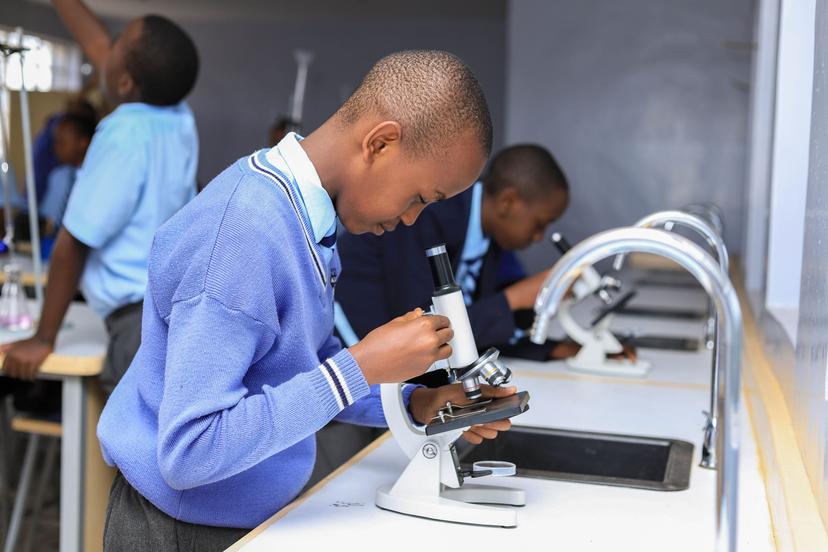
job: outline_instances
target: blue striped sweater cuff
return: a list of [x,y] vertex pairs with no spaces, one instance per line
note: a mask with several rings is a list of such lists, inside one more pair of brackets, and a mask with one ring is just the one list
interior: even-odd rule
[[343,349],[335,355],[329,358],[319,365],[313,376],[316,387],[325,403],[326,410],[334,415],[370,393],[369,387],[356,361],[348,349]]
[[414,418],[410,410],[410,402],[412,393],[417,389],[426,386],[419,384],[414,384],[406,383],[401,386],[402,391],[401,391],[405,407],[406,407],[410,421],[417,427],[425,427],[416,420]]

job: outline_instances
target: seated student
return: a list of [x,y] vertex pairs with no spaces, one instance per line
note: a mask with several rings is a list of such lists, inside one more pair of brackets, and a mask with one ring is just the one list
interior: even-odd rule
[[113,42],[99,20],[78,0],[54,0],[57,11],[90,60],[99,68],[107,95],[118,107],[100,122],[74,185],[52,253],[49,278],[38,329],[33,337],[0,348],[6,355],[2,368],[11,378],[32,379],[53,349],[59,328],[79,285],[91,308],[105,320],[110,339],[100,383],[106,392],[112,389],[126,369],[140,344],[141,314],[147,280],[147,260],[155,230],[194,196],[198,148],[196,128],[191,111],[183,101],[195,83],[199,62],[194,44],[180,27],[159,15],[133,19]]
[[47,120],[43,127],[34,138],[32,150],[35,185],[37,199],[41,202],[48,187],[48,180],[51,173],[54,169],[63,164],[56,153],[54,145],[54,134],[55,128],[62,117],[67,114],[86,116],[92,118],[96,117],[95,109],[85,98],[89,91],[83,90],[78,96],[67,101],[63,112],[53,114]]
[[[448,319],[414,310],[383,325],[347,349],[333,335],[333,293],[341,272],[336,246],[337,216],[347,231],[380,233],[413,223],[427,205],[459,194],[479,176],[491,146],[491,122],[484,95],[470,69],[453,55],[436,51],[410,51],[389,55],[373,66],[359,87],[335,114],[304,139],[291,132],[277,146],[242,158],[226,169],[157,232],[149,261],[149,285],[144,311],[143,341],[135,359],[105,407],[97,429],[106,461],[120,470],[111,492],[105,535],[105,550],[222,550],[297,497],[311,473],[315,454],[314,433],[332,419],[377,426],[385,425],[377,383],[403,381],[424,372],[435,360],[449,357],[452,333]],[[436,389],[407,386],[403,396],[414,420],[425,424],[446,401],[464,402],[462,387],[454,385]],[[511,427],[508,420],[471,428],[465,438],[477,443]],[[515,388],[485,388],[485,396],[510,396]]]
[[[49,171],[42,194],[38,195],[38,208],[41,238],[52,238],[58,229],[79,167],[82,163],[94,132],[97,121],[91,104],[70,102],[65,113],[56,116],[48,122],[52,135],[50,142],[57,165]],[[30,240],[30,225],[27,206],[18,210],[14,219],[16,239]],[[43,243],[44,259],[48,256]],[[82,110],[78,105],[85,106]]]
[[45,235],[50,236],[56,233],[60,226],[77,174],[77,170],[82,164],[94,133],[96,124],[94,117],[83,115],[68,113],[58,119],[53,130],[54,137],[53,142],[56,157],[60,164],[49,174],[47,187],[39,206],[39,214],[45,221]]
[[[547,274],[543,271],[503,287],[498,282],[499,263],[503,252],[521,250],[542,239],[546,228],[563,214],[569,202],[569,188],[566,177],[551,154],[541,146],[524,144],[505,148],[494,156],[485,175],[471,189],[429,210],[411,227],[384,236],[343,236],[339,245],[343,266],[343,274],[337,290],[337,301],[344,314],[337,326],[343,332],[362,336],[386,320],[417,307],[429,308],[434,282],[423,250],[436,244],[445,243],[454,265],[456,279],[463,291],[474,336],[480,350],[497,345],[505,354],[536,360],[564,358],[576,354],[579,346],[570,341],[549,341],[543,345],[535,345],[522,336],[513,313],[532,308]],[[429,381],[442,374],[429,374]]]
[[[59,228],[64,209],[73,185],[77,168],[81,165],[95,128],[95,121],[93,117],[74,113],[67,113],[57,119],[53,127],[54,138],[53,143],[59,165],[50,172],[43,200],[38,207],[40,215],[45,221],[42,225],[43,236],[50,236]],[[50,415],[60,411],[61,401],[61,384],[57,381],[38,380],[33,382],[4,377],[0,377],[0,398],[10,394],[14,395],[14,409],[38,415]],[[23,223],[28,236],[28,216]]]

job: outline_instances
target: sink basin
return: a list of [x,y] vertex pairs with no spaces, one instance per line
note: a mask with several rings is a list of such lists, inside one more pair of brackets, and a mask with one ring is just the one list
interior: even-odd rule
[[707,314],[705,311],[695,310],[658,307],[632,306],[628,306],[616,311],[616,315],[627,316],[637,316],[661,318],[669,318],[687,320],[701,320],[706,318]]
[[486,441],[480,445],[465,447],[459,451],[459,459],[464,468],[477,461],[494,460],[511,462],[517,465],[517,476],[664,491],[675,491],[688,489],[693,453],[693,444],[681,440],[520,426],[514,426],[510,431],[502,433],[494,440]]
[[643,277],[635,281],[635,285],[639,287],[662,287],[688,289],[702,289],[700,284],[695,279],[691,277],[663,276],[654,276]]

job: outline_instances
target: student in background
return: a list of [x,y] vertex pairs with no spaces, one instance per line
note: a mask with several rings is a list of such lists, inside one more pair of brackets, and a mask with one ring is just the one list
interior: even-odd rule
[[532,344],[524,334],[530,321],[523,323],[515,315],[532,308],[547,274],[546,270],[505,285],[498,276],[503,253],[522,250],[543,238],[546,228],[563,214],[569,203],[569,186],[565,175],[552,155],[540,145],[522,144],[505,148],[493,157],[485,175],[467,191],[430,209],[411,227],[383,236],[343,236],[339,245],[344,272],[337,289],[337,301],[343,310],[337,328],[358,338],[387,320],[417,307],[428,308],[434,284],[423,250],[436,244],[445,243],[454,265],[456,279],[463,291],[476,343],[481,350],[497,345],[504,354],[535,360],[561,359],[577,354],[578,345],[570,341],[549,341],[542,345]]
[[38,201],[41,201],[48,187],[48,180],[52,171],[62,164],[56,153],[54,146],[54,131],[60,119],[66,114],[70,114],[97,118],[95,109],[85,98],[88,92],[84,90],[75,98],[68,101],[63,112],[54,114],[49,117],[44,126],[36,135],[33,144],[33,164],[35,179],[35,188]]
[[49,173],[48,183],[43,197],[39,204],[39,214],[44,220],[44,236],[53,236],[60,227],[61,223],[79,168],[82,164],[94,133],[96,124],[94,117],[79,114],[67,113],[60,117],[56,123],[53,132],[53,143],[56,157],[60,164]]
[[[43,221],[41,225],[43,236],[50,237],[59,226],[73,184],[77,168],[81,165],[95,129],[95,119],[88,114],[66,113],[56,119],[53,127],[53,145],[58,165],[51,171],[43,200],[38,205],[40,215]],[[33,382],[4,377],[0,377],[0,398],[12,393],[16,410],[46,416],[59,413],[61,405],[61,385],[59,381],[39,380]],[[28,236],[28,216],[25,222]]]
[[[481,172],[491,145],[491,122],[485,98],[474,75],[459,59],[442,51],[410,51],[386,56],[371,69],[358,89],[334,115],[304,139],[291,132],[276,147],[242,158],[226,169],[156,234],[149,264],[149,285],[144,311],[143,342],[129,370],[108,401],[97,428],[106,461],[119,469],[111,492],[105,534],[106,551],[170,550],[207,552],[224,549],[294,499],[306,483],[315,461],[314,432],[333,419],[375,426],[385,426],[378,383],[403,381],[424,372],[435,360],[449,357],[452,333],[448,319],[414,310],[384,325],[347,349],[333,335],[333,294],[341,272],[336,247],[337,215],[348,232],[378,234],[415,221],[427,204],[447,199],[467,188]],[[425,424],[446,401],[465,402],[461,385],[433,389],[407,386],[402,395],[414,420]],[[471,428],[465,435],[472,443],[492,438],[511,424],[506,420]],[[485,396],[508,396],[515,389],[484,387]]]
[[194,196],[198,146],[195,124],[189,107],[183,101],[193,87],[198,70],[198,54],[190,38],[180,27],[166,18],[152,15],[132,20],[115,40],[111,40],[101,22],[78,0],[54,0],[54,4],[63,21],[100,72],[105,91],[117,108],[100,122],[77,176],[54,247],[44,303],[35,336],[0,348],[6,355],[2,369],[11,377],[32,380],[51,351],[66,312],[79,286],[91,308],[105,320],[110,339],[101,380],[104,390],[111,390],[126,370],[140,343],[141,313],[147,279],[147,260],[155,231]]

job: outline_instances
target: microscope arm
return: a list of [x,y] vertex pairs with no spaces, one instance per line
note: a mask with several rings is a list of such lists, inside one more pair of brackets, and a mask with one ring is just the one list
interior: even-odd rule
[[637,294],[637,290],[631,290],[624,295],[619,299],[611,304],[601,309],[594,318],[591,323],[591,328],[596,326],[609,315],[617,312],[623,309]]

